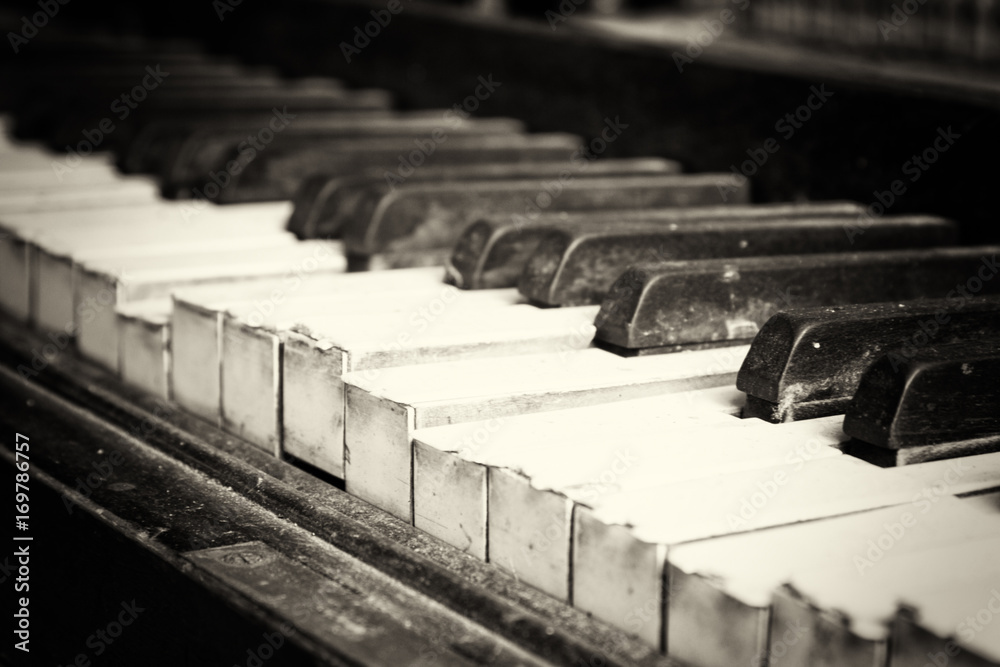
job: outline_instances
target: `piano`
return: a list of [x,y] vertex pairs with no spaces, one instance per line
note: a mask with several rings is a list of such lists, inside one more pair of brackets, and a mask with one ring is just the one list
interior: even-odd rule
[[0,559],[13,633],[0,651],[9,664],[736,665],[1000,665],[1000,424],[996,378],[1000,320],[990,164],[999,139],[995,3],[958,0],[920,3],[672,2],[470,2],[319,0],[59,4],[6,4],[0,15],[9,42],[0,97],[5,132],[0,147],[0,373],[3,468],[16,479],[10,555]]

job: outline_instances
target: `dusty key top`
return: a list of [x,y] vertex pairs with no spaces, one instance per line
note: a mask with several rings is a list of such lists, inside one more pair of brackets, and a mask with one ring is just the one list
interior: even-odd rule
[[690,207],[602,211],[583,211],[547,213],[527,219],[519,215],[493,215],[485,217],[468,226],[458,240],[446,265],[448,282],[464,289],[485,289],[516,286],[526,263],[542,238],[553,229],[595,223],[610,225],[626,222],[642,222],[668,225],[694,221],[719,219],[755,221],[857,216],[862,210],[862,206],[856,203],[835,201],[798,204],[772,204]]
[[841,413],[845,412],[863,373],[874,360],[892,348],[903,348],[895,354],[914,353],[923,345],[1000,337],[1000,297],[982,297],[966,301],[942,299],[793,309],[780,312],[767,321],[755,338],[737,380],[737,388],[747,393],[747,403],[743,415],[772,421],[791,421]]
[[[669,653],[682,663],[721,667],[761,664],[777,646],[768,646],[773,591],[800,571],[869,561],[876,567],[888,567],[895,554],[940,548],[959,542],[996,536],[1000,520],[996,509],[981,510],[974,498],[959,500],[945,492],[932,503],[920,495],[911,503],[680,545],[668,554],[667,590],[669,595],[666,633]],[[906,532],[888,551],[879,550],[875,541],[892,539],[890,530]],[[804,635],[793,628],[786,644]],[[910,525],[902,529],[903,519]]]
[[682,345],[751,340],[766,320],[784,308],[822,306],[942,297],[978,286],[976,292],[995,293],[1000,287],[1000,281],[971,280],[981,268],[992,277],[1000,267],[993,258],[1000,248],[993,246],[933,249],[679,261],[635,266],[627,270],[614,284],[597,318],[598,339],[611,346],[641,354],[672,350]]
[[[786,667],[809,664],[876,664],[876,657],[903,647],[887,646],[891,623],[899,598],[904,597],[924,602],[930,608],[950,591],[963,590],[966,603],[973,612],[991,597],[990,589],[995,587],[1000,579],[1000,540],[994,539],[966,541],[928,552],[894,554],[891,561],[863,571],[848,560],[839,567],[825,567],[800,573],[775,593],[772,628],[798,627],[804,630],[798,641],[787,646],[787,652],[779,658],[772,656],[771,667]],[[771,632],[772,646],[781,642],[781,630]]]
[[554,179],[581,176],[635,175],[661,173],[678,173],[682,170],[677,162],[660,158],[637,158],[590,161],[582,158],[570,161],[510,163],[500,162],[458,166],[429,166],[415,170],[406,179],[378,170],[352,176],[336,176],[318,175],[307,178],[295,197],[295,209],[288,228],[301,238],[331,237],[359,213],[359,205],[380,191],[386,195],[403,183],[469,181],[531,178]]
[[[220,161],[214,171],[227,169],[230,161],[236,161],[238,167],[228,170],[234,181],[217,195],[220,202],[254,201],[291,198],[305,177],[317,173],[340,174],[355,174],[362,170],[381,169],[402,179],[424,164],[472,164],[486,162],[510,162],[568,160],[580,150],[580,139],[572,135],[558,133],[525,135],[463,135],[449,136],[442,130],[417,138],[346,139],[313,147],[297,147],[289,149],[276,145],[261,151],[233,152]],[[200,183],[182,184],[178,192],[191,191],[201,185],[207,188],[207,172]],[[204,194],[213,199],[208,189]]]
[[952,667],[988,667],[1000,664],[1000,625],[995,622],[1000,606],[1000,587],[995,586],[998,576],[994,567],[985,569],[982,577],[976,572],[965,573],[958,585],[931,591],[908,591],[900,596],[900,608],[895,618],[889,642],[892,648],[889,667],[923,667],[927,665],[948,665]]
[[589,405],[729,384],[747,349],[739,346],[726,355],[710,350],[642,359],[625,359],[599,349],[589,349],[381,369],[374,377],[362,371],[343,375],[346,388],[345,435],[345,480],[348,491],[407,521],[412,521],[412,431],[417,428]]
[[[343,236],[349,255],[370,256],[377,254],[433,251],[444,258],[466,227],[484,215],[501,213],[529,215],[539,207],[554,211],[609,209],[638,209],[654,207],[720,204],[718,186],[725,177],[717,174],[681,175],[666,174],[612,177],[581,177],[561,183],[554,180],[559,190],[552,190],[549,183],[535,179],[403,184],[387,195],[375,188],[358,210],[365,212],[356,216],[343,230]],[[742,198],[731,197],[735,203],[745,202],[749,195],[748,187],[740,191]]]
[[851,453],[881,465],[901,465],[1000,450],[1000,394],[996,381],[1000,367],[1000,340],[989,339],[944,345],[936,345],[916,350],[892,350],[875,362],[862,377],[845,416],[844,431],[862,442],[852,444]]
[[625,223],[609,228],[605,223],[591,223],[551,231],[543,238],[527,263],[519,282],[520,292],[536,303],[555,306],[582,305],[601,302],[616,279],[631,265],[647,261],[728,257],[788,255],[825,252],[949,246],[958,241],[958,229],[954,223],[940,218],[914,217],[884,217],[872,223],[863,237],[851,242],[843,232],[843,218],[823,218],[808,220],[747,221],[737,220],[702,221],[664,226],[656,223]]

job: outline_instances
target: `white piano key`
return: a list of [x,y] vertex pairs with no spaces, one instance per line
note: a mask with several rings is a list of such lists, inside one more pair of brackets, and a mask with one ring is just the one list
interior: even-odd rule
[[111,165],[102,163],[81,165],[66,170],[54,168],[19,170],[15,172],[5,172],[0,180],[0,192],[11,191],[38,191],[46,189],[104,186],[124,181],[137,182],[151,182],[152,178],[141,176],[124,176]]
[[[252,326],[229,315],[224,322],[222,403],[223,427],[269,450],[282,444],[283,420],[281,405],[293,425],[314,422],[318,414],[344,415],[343,385],[339,377],[345,372],[419,363],[550,351],[590,345],[597,307],[559,311],[544,311],[532,306],[514,306],[524,298],[513,289],[463,292],[445,285],[428,293],[413,293],[410,299],[394,293],[364,301],[349,319],[337,313],[337,303],[305,303],[300,313],[285,312],[273,329]],[[305,449],[292,442],[288,453],[338,476],[343,476],[343,427],[324,433],[321,441],[308,443]],[[283,374],[271,361],[317,348],[307,336],[291,330],[309,331],[318,336],[323,355],[333,355],[334,361],[318,361],[317,366],[304,366],[293,361]],[[431,309],[445,294],[448,305],[418,332],[414,320]],[[300,387],[322,385],[324,390],[317,395],[300,392]],[[304,344],[293,350],[287,344],[291,339]],[[408,337],[405,345],[397,341],[400,332]],[[323,371],[335,368],[340,371],[329,374]]]
[[0,190],[0,212],[28,212],[42,210],[74,210],[82,208],[105,208],[115,206],[124,206],[158,202],[160,195],[157,185],[144,179],[109,182],[78,187],[30,190]]
[[119,345],[119,362],[122,380],[165,400],[170,398],[169,380],[170,376],[170,340],[169,317],[171,303],[169,299],[155,299],[124,304],[117,309],[117,322]]
[[191,213],[189,204],[162,201],[143,205],[74,210],[0,214],[0,307],[24,322],[29,322],[32,308],[33,286],[38,277],[36,247],[29,242],[43,235],[67,239],[85,229],[114,226],[121,229],[142,228],[157,229],[164,226],[178,226],[196,230],[200,224],[212,225],[245,221],[252,226],[271,224],[280,227],[290,214],[292,205],[288,202],[209,207],[195,215]]
[[[343,455],[344,373],[418,363],[477,358],[587,346],[593,335],[593,312],[584,310],[543,312],[530,306],[517,306],[501,315],[492,310],[496,305],[521,303],[522,298],[513,290],[488,290],[479,294],[495,294],[488,302],[482,297],[468,298],[477,292],[458,292],[447,296],[439,311],[440,295],[414,302],[391,313],[366,318],[364,327],[356,327],[354,320],[314,326],[308,321],[303,322],[308,330],[290,331],[285,338],[283,381],[283,446],[286,452],[343,478]],[[470,307],[483,312],[483,319],[469,323],[456,323],[453,318],[457,314],[468,320],[465,314]],[[453,308],[459,296],[464,303],[460,308]]]
[[273,229],[255,230],[253,225],[238,225],[227,224],[202,227],[196,230],[162,228],[157,230],[141,227],[148,234],[132,233],[116,228],[92,228],[85,233],[86,238],[62,235],[55,239],[41,238],[32,243],[31,276],[31,320],[36,327],[44,330],[63,331],[71,328],[74,323],[74,264],[112,263],[117,260],[134,261],[143,258],[154,261],[171,256],[202,256],[208,263],[216,253],[247,252],[298,244],[297,239],[289,233]]
[[889,667],[923,667],[927,665],[945,665],[951,667],[995,667],[1000,664],[1000,578],[997,572],[998,552],[994,542],[993,550],[988,554],[992,562],[980,571],[971,570],[963,572],[956,567],[951,570],[958,581],[950,577],[939,587],[922,587],[918,590],[908,590],[899,597],[902,608],[894,620]]
[[[1000,515],[995,508],[986,508],[975,502],[944,495],[931,502],[915,504],[911,499],[903,505],[680,545],[670,548],[666,578],[669,588],[667,623],[667,647],[671,655],[687,663],[718,667],[739,664],[763,664],[767,657],[772,593],[776,588],[793,577],[797,571],[855,563],[869,555],[877,566],[888,552],[872,550],[876,540],[885,537],[898,545],[888,532],[908,512],[918,520],[905,530],[907,550],[930,549],[979,537],[996,535],[1000,529]],[[794,631],[786,644],[801,639],[802,632]],[[798,630],[785,628],[781,632]]]
[[[509,449],[489,463],[489,560],[555,597],[567,600],[612,623],[620,617],[607,608],[628,608],[632,603],[624,591],[635,588],[627,577],[621,586],[609,586],[611,578],[603,568],[596,572],[590,569],[611,555],[598,554],[588,562],[580,549],[570,549],[574,531],[553,528],[568,523],[575,505],[595,509],[638,491],[724,474],[773,466],[793,461],[840,456],[838,446],[845,438],[836,419],[814,420],[789,430],[758,420],[729,419],[729,426],[740,425],[737,431],[726,427],[726,422],[670,428],[656,436],[628,433],[586,443],[579,448],[563,446]],[[583,559],[583,567],[571,565],[571,552]]]
[[[814,606],[821,601],[810,595],[802,595],[790,584],[776,590],[772,608],[772,628],[798,627],[803,637],[780,650],[780,657],[772,647],[769,665],[775,667],[809,664],[837,665],[884,664],[890,654],[904,647],[889,645],[889,629],[899,601],[904,600],[932,618],[951,618],[951,633],[968,616],[956,613],[975,611],[989,599],[1000,583],[1000,539],[965,541],[938,549],[912,554],[906,552],[890,554],[886,565],[861,577],[856,571],[846,574],[837,570],[822,573],[827,579],[821,607]],[[772,631],[770,645],[775,648],[783,641],[780,632]],[[809,573],[803,573],[795,581],[812,578]],[[828,602],[842,602],[837,607],[827,607]],[[940,612],[942,603],[948,612]]]
[[[56,153],[32,144],[15,144],[15,150],[8,151],[0,156],[0,175],[4,175],[28,171],[35,171],[48,172],[54,174],[52,163],[65,156],[60,153]],[[77,169],[86,170],[92,169],[105,170],[112,167],[112,156],[107,153],[82,157]]]
[[116,372],[118,344],[115,322],[115,306],[129,301],[165,297],[180,286],[232,282],[249,277],[285,277],[290,280],[320,270],[344,270],[346,263],[339,243],[326,241],[305,241],[285,247],[155,257],[120,258],[113,260],[74,264],[74,320],[76,324],[78,348],[83,355]]
[[758,420],[742,420],[737,417],[744,395],[730,386],[597,405],[420,429],[414,432],[413,473],[414,525],[428,533],[483,560],[487,559],[487,464],[506,465],[527,451],[543,448],[564,453],[564,461],[582,459],[576,454],[605,443],[632,442],[652,433],[664,433],[697,425],[746,426]]
[[[794,590],[794,594],[786,590],[776,598],[773,614],[775,628],[790,624],[805,628],[805,636],[787,651],[787,656],[774,664],[784,665],[811,664],[826,660],[833,664],[858,664],[862,661],[880,659],[888,650],[889,626],[896,608],[897,598],[905,590],[915,590],[921,579],[907,580],[908,576],[920,571],[930,578],[944,578],[948,573],[939,552],[928,552],[915,557],[908,553],[905,537],[906,523],[901,521],[898,533],[889,533],[898,542],[888,550],[884,561],[876,566],[847,562],[831,567],[796,572],[787,582]],[[946,494],[977,492],[1000,487],[1000,454],[994,453],[925,463],[885,471],[920,482],[920,496],[927,500]],[[957,571],[982,570],[985,563],[969,562],[966,568],[959,566],[960,559],[954,554],[946,559],[954,563]],[[1000,566],[1000,550],[994,547],[990,555]]]
[[732,383],[748,347],[743,346],[640,358],[622,358],[612,353],[594,349],[559,353],[382,369],[376,374],[357,372],[346,375],[345,478],[348,491],[406,521],[412,521],[412,436],[414,429],[493,417],[591,405]]
[[262,324],[286,300],[320,295],[339,296],[352,301],[352,308],[360,307],[358,302],[367,302],[373,294],[396,291],[443,290],[443,269],[437,267],[372,273],[342,274],[339,269],[329,272],[318,271],[295,280],[280,278],[250,278],[221,286],[182,289],[175,292],[171,318],[173,365],[172,389],[174,400],[193,413],[216,423],[221,420],[221,357],[223,312],[227,309],[245,309],[245,317],[250,324]]
[[[615,593],[624,586],[643,591],[656,591],[662,579],[663,559],[655,560],[657,567],[646,572],[622,570],[643,550],[667,557],[674,545],[730,534],[807,521],[909,502],[923,488],[918,482],[849,457],[836,457],[716,477],[627,493],[606,500],[594,510],[579,505],[575,513],[574,586],[588,586],[593,599],[614,618],[629,607],[614,604]],[[608,572],[625,575],[619,581]],[[613,604],[599,600],[603,593]]]

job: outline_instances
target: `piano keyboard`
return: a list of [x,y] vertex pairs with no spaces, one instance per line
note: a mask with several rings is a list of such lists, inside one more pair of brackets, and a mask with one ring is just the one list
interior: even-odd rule
[[[158,169],[162,179],[120,175],[105,157],[82,156],[61,182],[51,171],[59,156],[8,137],[0,147],[0,287],[6,320],[34,329],[38,341],[70,339],[77,354],[122,381],[201,418],[268,455],[306,465],[359,499],[685,665],[1000,665],[1000,626],[982,620],[996,602],[1000,465],[995,396],[997,290],[985,274],[997,247],[958,247],[954,223],[931,216],[885,216],[852,244],[843,229],[862,207],[849,202],[751,206],[749,186],[734,187],[726,174],[684,174],[681,165],[657,158],[589,161],[572,134],[527,134],[519,120],[470,120],[434,145],[443,115],[390,111],[388,93],[314,82],[295,93],[313,116],[249,154],[227,123],[198,130],[215,100],[248,129],[289,91],[262,74],[263,93],[234,94],[245,71],[199,60],[164,83],[178,86],[111,142],[121,164]],[[901,373],[890,355],[897,338],[950,307],[960,327],[938,318],[941,335],[909,357]],[[26,125],[7,117],[7,132],[66,129],[46,114]],[[385,178],[414,155],[429,165],[396,185]],[[968,307],[933,302],[957,284],[969,285]],[[916,440],[939,420],[964,432]],[[97,91],[113,90],[119,79],[96,72]],[[853,354],[848,368],[834,356],[815,361],[827,349]],[[201,65],[223,92],[215,94],[198,79]],[[780,390],[756,390],[781,371]],[[933,398],[941,390],[959,392],[952,402]],[[161,200],[158,191],[197,198]]]

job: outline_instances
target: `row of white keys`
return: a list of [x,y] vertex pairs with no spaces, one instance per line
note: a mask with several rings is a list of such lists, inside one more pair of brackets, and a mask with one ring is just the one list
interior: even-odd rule
[[[836,423],[819,421],[790,429],[779,429],[758,420],[745,420],[735,432],[727,424],[709,423],[654,435],[630,434],[586,448],[574,455],[561,446],[555,458],[552,452],[526,452],[515,463],[489,467],[489,560],[540,588],[569,601],[607,621],[620,624],[621,613],[647,601],[651,583],[662,570],[662,563],[655,560],[658,549],[649,549],[630,540],[622,540],[616,529],[604,530],[605,525],[629,525],[637,519],[622,507],[662,497],[654,512],[670,512],[686,494],[700,497],[703,490],[714,489],[720,502],[750,474],[745,471],[781,465],[797,457],[807,441],[812,444],[815,458],[840,456],[839,443],[845,438]],[[591,458],[605,467],[596,471],[590,466],[557,466],[558,455]],[[645,568],[632,567],[636,552],[654,560]],[[533,505],[546,510],[532,512],[529,519],[519,518]],[[600,478],[615,477],[611,485],[602,485]],[[708,530],[708,521],[701,521],[699,528]],[[554,525],[564,528],[557,535]]]
[[[732,533],[759,531],[764,528],[809,521],[887,506],[908,504],[924,487],[903,471],[881,469],[854,458],[845,456],[704,479],[699,482],[651,489],[617,498],[594,511],[578,508],[574,557],[574,584],[578,590],[602,592],[609,579],[605,571],[623,572],[626,580],[616,583],[643,587],[648,590],[662,580],[658,572],[649,572],[637,578],[621,568],[636,549],[656,550],[659,567],[675,546]],[[667,651],[682,659],[673,646],[672,633],[667,632]],[[986,488],[993,488],[1000,482],[995,475],[984,483]],[[669,508],[684,509],[673,514]]]
[[[1000,613],[1000,574],[997,570],[999,546],[995,538],[981,543],[966,544],[958,558],[976,557],[978,561],[970,565],[958,562],[954,568],[946,562],[944,566],[959,574],[958,579],[929,580],[934,586],[909,587],[897,596],[901,607],[894,619],[890,645],[892,649],[889,667],[922,667],[927,664],[957,667],[994,667],[1000,664],[1000,624],[996,621]],[[920,564],[921,575],[926,576],[927,566]],[[944,554],[946,559],[952,555]]]
[[82,214],[52,213],[31,216],[31,221],[39,225],[28,245],[29,282],[36,286],[31,297],[31,321],[42,330],[62,330],[73,318],[74,268],[96,262],[112,262],[117,259],[161,257],[171,255],[236,251],[295,244],[297,240],[281,228],[291,208],[287,204],[259,206],[237,206],[230,209],[215,207],[196,220],[186,220],[179,207],[166,205],[154,207],[116,209]]
[[[549,352],[591,343],[596,307],[549,310],[517,304],[521,296],[511,289],[453,293],[446,308],[437,314],[431,324],[422,319],[441,298],[440,290],[401,299],[395,294],[362,302],[347,318],[342,312],[324,316],[325,304],[321,303],[311,312],[303,312],[278,325],[275,332],[227,317],[223,349],[223,412],[228,429],[253,423],[261,413],[278,416],[263,433],[270,442],[282,441],[283,451],[332,474],[343,477],[343,416],[345,412],[343,374],[361,369],[370,374],[386,368],[408,364]],[[232,369],[244,374],[247,369],[269,369],[261,376],[234,378]],[[271,381],[277,389],[280,376],[280,395],[256,391],[256,387]],[[268,368],[267,358],[281,356],[281,372]]]
[[491,418],[585,406],[730,384],[748,348],[744,346],[629,359],[598,349],[571,350],[555,353],[383,369],[377,374],[358,372],[346,374],[345,483],[348,491],[406,521],[412,521],[412,437],[415,429]]
[[[926,479],[912,480],[914,472],[884,471],[849,457],[837,462],[815,461],[840,454],[836,447],[844,438],[838,416],[778,426],[728,417],[743,428],[736,430],[676,403],[653,419],[647,414],[624,412],[604,430],[577,410],[420,430],[414,440],[414,513],[417,526],[482,558],[488,553],[489,560],[527,581],[659,646],[662,625],[660,588],[665,556],[674,545],[723,534],[908,502],[924,487]],[[1000,483],[996,470],[986,467],[949,491],[954,493],[993,487]],[[698,428],[677,428],[678,419],[693,419]],[[702,398],[699,403],[720,416],[726,413]],[[743,467],[763,470],[723,475]],[[686,508],[680,515],[665,510],[670,507]],[[925,479],[934,468],[919,469]],[[572,531],[572,548],[565,542]],[[650,438],[650,430],[664,435]]]
[[[746,427],[762,422],[738,419],[743,394],[730,387],[721,387],[621,401],[592,406],[482,420],[415,430],[413,444],[413,468],[414,524],[421,529],[481,559],[487,560],[487,482],[493,469],[502,469],[525,476],[535,462],[549,467],[543,490],[568,478],[583,485],[594,480],[612,486],[629,470],[635,449],[647,446],[650,433],[686,432],[695,426]],[[559,597],[567,597],[519,568],[517,575]],[[533,519],[523,515],[518,520],[530,523]],[[542,512],[541,504],[533,506],[533,512]],[[612,470],[610,479],[604,477],[607,470]],[[549,534],[546,542],[557,541]]]
[[230,309],[245,312],[249,323],[260,325],[282,312],[287,301],[328,296],[348,301],[354,304],[367,301],[377,294],[399,290],[405,291],[441,290],[441,268],[350,274],[322,271],[283,278],[247,279],[218,287],[182,289],[175,291],[170,316],[170,325],[173,344],[173,399],[186,409],[198,415],[221,424],[221,375],[222,333],[225,314]]
[[[806,643],[804,626],[776,622],[772,617],[772,598],[781,585],[796,579],[801,572],[853,569],[856,577],[869,566],[892,569],[894,560],[904,555],[992,538],[1000,534],[1000,515],[993,506],[983,510],[973,498],[960,500],[946,494],[925,502],[921,489],[901,504],[880,509],[685,544],[670,549],[666,588],[669,592],[666,639],[670,655],[694,665],[766,664],[767,659],[780,659],[792,652],[799,643]],[[884,664],[885,646],[868,645],[870,662],[845,663],[840,659],[858,645],[849,639],[846,644],[832,645],[828,664]],[[995,472],[997,454],[968,458]],[[951,461],[928,463],[942,474]],[[995,488],[997,479],[979,481],[982,488]],[[789,661],[780,664],[814,664]]]
[[[222,346],[222,424],[225,429],[267,449],[276,451],[280,448],[282,432],[281,404],[289,406],[289,420],[294,430],[298,416],[307,417],[318,412],[343,415],[342,389],[331,391],[338,383],[344,367],[351,364],[351,343],[361,346],[378,341],[388,329],[404,326],[414,312],[439,299],[443,286],[421,291],[401,290],[365,296],[328,297],[290,301],[261,323],[250,321],[257,312],[255,308],[230,309],[223,317]],[[496,290],[461,293],[455,290],[448,311],[452,321],[501,310],[492,320],[502,322],[508,306],[522,300],[515,290]],[[316,368],[301,368],[301,372],[282,368],[284,342],[295,330],[324,332],[323,356]],[[295,393],[295,387],[328,381],[322,396],[305,396],[303,405]],[[338,439],[339,430],[328,434],[334,442],[330,455],[335,461],[342,458],[342,438]],[[306,458],[308,462],[335,474],[342,471],[324,468],[320,461]],[[282,393],[290,383],[293,396],[283,399]],[[328,376],[321,370],[335,367],[341,371]],[[392,341],[386,341],[383,347],[391,349]],[[391,355],[382,362],[392,365]]]
[[[805,629],[805,637],[788,650],[788,657],[776,664],[816,664],[819,655],[830,664],[850,665],[869,660],[877,664],[889,647],[890,624],[900,596],[906,593],[919,594],[942,589],[942,584],[969,574],[991,575],[995,585],[1000,585],[997,569],[1000,565],[1000,542],[993,540],[983,552],[971,543],[956,542],[943,549],[917,555],[909,553],[905,545],[907,532],[922,510],[932,511],[934,502],[946,494],[976,493],[1000,485],[1000,455],[989,454],[892,469],[921,483],[921,493],[912,500],[915,512],[905,522],[902,518],[873,542],[872,554],[847,562],[796,571],[775,597],[773,617],[776,626],[792,623]],[[883,564],[879,551],[890,557]],[[987,589],[982,591],[985,600],[990,596]]]
[[74,286],[75,317],[78,321],[77,344],[81,354],[117,372],[118,346],[115,305],[133,301],[169,296],[172,291],[186,285],[223,284],[249,277],[255,278],[292,276],[310,270],[344,271],[347,267],[340,243],[328,241],[303,241],[277,245],[272,241],[256,248],[229,250],[204,246],[197,251],[147,257],[128,255],[111,259],[87,261],[75,265]]
[[[603,507],[612,513],[633,495],[668,484],[690,492],[688,480],[841,455],[837,446],[845,439],[835,418],[779,426],[736,417],[743,396],[733,388],[724,387],[587,408],[419,430],[414,436],[414,524],[430,533],[491,562],[557,598],[571,601],[606,621],[622,625],[620,611],[647,601],[651,583],[662,569],[662,559],[643,568],[629,566],[635,548],[615,551],[623,542],[612,532],[610,545],[586,523],[581,523],[581,509],[589,514]],[[657,646],[659,631],[655,623],[644,628],[644,636]],[[601,565],[613,562],[618,568],[609,573]],[[642,558],[655,560],[656,548]]]
[[[49,228],[64,228],[96,224],[116,214],[110,212],[123,207],[151,211],[161,204],[152,186],[133,199],[134,181],[119,183],[113,167],[103,157],[82,158],[81,167],[106,176],[110,181],[97,187],[62,187],[57,180],[40,171],[34,172],[36,177],[41,175],[37,191],[27,193],[33,200],[26,204],[19,189],[0,190],[0,308],[26,324],[31,319],[31,290],[32,254],[31,241],[40,233]],[[13,156],[29,162],[52,160],[50,154],[36,147],[19,145]],[[15,168],[16,160],[9,160],[12,169],[5,171],[2,167],[4,160],[0,158],[0,181],[7,175],[18,176],[26,173]],[[122,197],[115,195],[120,190],[126,194]],[[62,211],[63,215],[53,215],[57,211]]]

